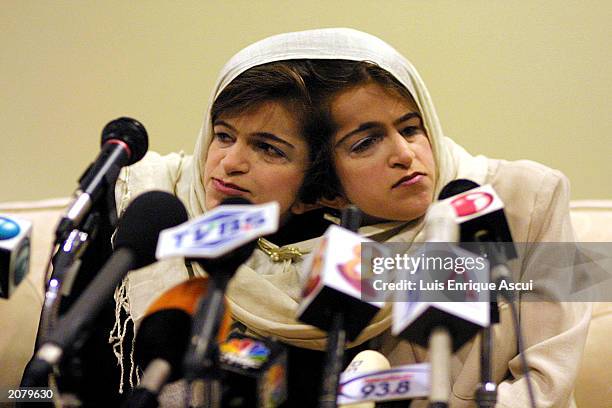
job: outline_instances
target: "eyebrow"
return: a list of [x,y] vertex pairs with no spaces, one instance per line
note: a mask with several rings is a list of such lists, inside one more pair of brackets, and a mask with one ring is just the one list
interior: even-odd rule
[[[355,134],[380,126],[380,122],[365,122],[355,129],[343,136],[336,144],[337,147],[347,139]],[[393,122],[393,125],[396,126],[403,122],[407,121],[414,118],[418,118],[422,121],[420,114],[416,112],[408,112]]]
[[378,122],[366,122],[364,123],[363,123],[358,127],[345,135],[336,143],[336,147],[341,145],[346,140],[355,134],[380,126]]
[[422,121],[421,115],[417,112],[409,112],[407,113],[392,123],[395,125],[397,125],[405,121],[407,121],[416,117]]
[[[285,145],[290,148],[295,149],[294,145],[270,132],[256,132],[251,134],[253,136],[264,139],[277,142]],[[238,131],[233,126],[226,122],[222,120],[217,120],[213,123],[213,127],[219,125],[224,126],[235,132]]]

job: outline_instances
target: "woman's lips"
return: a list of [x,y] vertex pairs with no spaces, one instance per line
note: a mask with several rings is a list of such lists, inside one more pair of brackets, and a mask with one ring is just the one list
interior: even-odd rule
[[392,188],[401,187],[405,187],[413,185],[418,183],[424,179],[425,175],[421,173],[415,173],[401,179],[396,183],[394,184]]
[[232,196],[243,195],[244,193],[248,193],[248,191],[238,186],[231,183],[226,183],[221,180],[213,178],[212,180],[214,189],[223,194]]

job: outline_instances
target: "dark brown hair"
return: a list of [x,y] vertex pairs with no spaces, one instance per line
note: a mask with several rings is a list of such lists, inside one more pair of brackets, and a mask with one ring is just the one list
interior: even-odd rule
[[319,132],[323,132],[322,136],[324,140],[318,155],[314,161],[319,168],[311,174],[320,179],[309,181],[314,185],[320,186],[319,198],[323,197],[332,199],[342,194],[342,187],[334,166],[332,140],[333,134],[338,130],[331,114],[331,104],[338,93],[373,82],[378,84],[388,91],[406,100],[414,102],[414,98],[405,86],[400,83],[392,74],[372,62],[366,61],[336,60],[310,60],[308,78],[308,89],[313,105],[317,108],[310,117],[318,122],[316,127]]
[[301,134],[308,146],[309,164],[298,198],[305,203],[314,203],[320,196],[318,191],[321,187],[317,184],[312,184],[311,181],[318,183],[321,177],[315,173],[321,166],[317,162],[323,142],[323,133],[316,128],[317,121],[313,119],[314,110],[307,84],[311,71],[308,60],[287,60],[269,63],[251,68],[239,75],[226,86],[214,101],[211,111],[212,123],[221,116],[236,116],[257,108],[263,103],[273,101],[280,102],[287,106],[294,116]]

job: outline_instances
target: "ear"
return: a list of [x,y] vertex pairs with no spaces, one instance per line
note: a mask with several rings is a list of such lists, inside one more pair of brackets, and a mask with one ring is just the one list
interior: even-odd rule
[[322,207],[322,205],[318,203],[312,204],[307,204],[302,202],[298,200],[291,206],[290,210],[292,213],[297,215],[305,213],[312,210],[317,209]]
[[346,207],[350,204],[350,201],[342,195],[339,195],[332,199],[322,198],[317,201],[320,205],[340,210]]

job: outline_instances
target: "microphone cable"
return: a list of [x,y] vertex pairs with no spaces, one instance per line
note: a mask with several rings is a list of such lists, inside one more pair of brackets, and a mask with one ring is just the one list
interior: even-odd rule
[[534,398],[533,386],[524,346],[524,341],[518,315],[518,311],[516,305],[513,301],[509,301],[509,305],[511,310],[515,333],[517,337],[517,342],[519,357],[523,369],[523,373],[526,381],[530,403],[531,408],[536,408],[535,397]]

